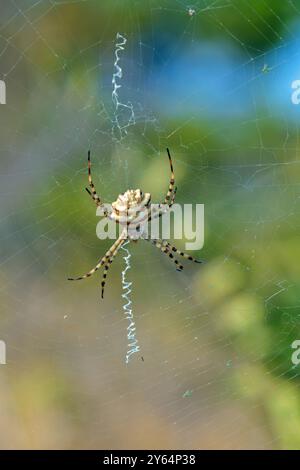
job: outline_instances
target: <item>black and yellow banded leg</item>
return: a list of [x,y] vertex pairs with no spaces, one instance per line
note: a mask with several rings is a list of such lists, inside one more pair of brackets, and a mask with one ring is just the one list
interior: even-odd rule
[[101,294],[102,300],[104,297],[104,290],[106,282],[107,274],[110,267],[115,257],[122,245],[125,241],[126,240],[122,239],[121,242],[116,249],[109,259],[107,261],[104,266],[104,270],[101,284],[102,290]]
[[173,253],[169,250],[168,246],[161,248],[161,251],[166,254],[167,254],[170,259],[175,263],[177,271],[181,272],[183,269],[183,265],[174,257]]
[[169,208],[172,206],[175,200],[177,189],[177,187],[175,186],[171,199],[168,204]]
[[[99,206],[103,206],[103,204],[100,198],[97,194],[95,187],[92,180],[91,171],[91,166],[90,151],[88,151],[88,177],[89,185],[91,189],[91,192],[87,187],[86,190],[88,193],[92,198],[98,207]],[[107,216],[107,211],[104,207],[104,215]]]
[[179,262],[174,256],[170,249],[169,250],[168,244],[166,241],[162,240],[156,240],[144,239],[148,241],[149,241],[162,251],[165,254],[174,262],[178,271],[182,271],[183,269],[183,267]]
[[109,269],[112,263],[113,259],[110,259],[107,263],[106,265],[105,263],[104,270],[101,284],[102,290],[101,294],[102,300],[104,297],[104,291],[107,275]]
[[170,250],[174,253],[175,253],[181,256],[186,259],[196,263],[203,263],[203,261],[195,259],[195,258],[179,250],[174,246],[173,246],[168,242],[167,241],[167,245],[169,249]]
[[89,277],[93,275],[101,266],[106,264],[109,259],[116,253],[121,245],[124,241],[124,239],[120,237],[116,240],[116,241],[101,259],[95,267],[93,268],[87,273],[79,277],[75,278],[68,278],[68,280],[81,280]]
[[164,204],[168,204],[169,206],[169,202],[172,198],[172,194],[174,189],[175,181],[175,177],[173,167],[172,159],[168,147],[167,150],[170,165],[171,173],[171,177],[170,179],[168,191],[164,201]]
[[161,204],[159,204],[158,209],[150,210],[148,218],[148,221],[155,218],[160,217],[165,213],[166,213],[167,208],[162,206],[168,206],[169,209],[174,203],[176,195],[177,189],[178,188],[174,186],[175,184],[175,179],[172,160],[170,153],[168,148],[167,147],[167,152],[168,154],[171,172],[171,177],[170,179],[168,191],[165,198],[164,202]]
[[[149,216],[148,217],[148,221],[158,218],[167,213],[167,208],[162,205],[160,203],[158,209],[154,210],[150,210]],[[177,187],[175,187],[173,192],[172,197],[170,201],[164,204],[169,207],[168,208],[171,208],[175,200],[176,193],[177,189]]]

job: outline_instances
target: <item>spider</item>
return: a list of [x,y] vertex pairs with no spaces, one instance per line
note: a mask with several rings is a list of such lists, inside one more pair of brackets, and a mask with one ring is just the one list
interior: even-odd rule
[[[104,298],[104,291],[108,270],[122,245],[127,240],[136,242],[139,240],[128,231],[129,224],[134,224],[136,232],[140,231],[141,221],[138,216],[140,213],[145,214],[148,221],[154,218],[162,216],[165,212],[171,208],[175,200],[176,192],[174,171],[171,157],[168,147],[167,150],[171,173],[168,191],[163,204],[159,204],[157,209],[153,210],[150,205],[151,197],[151,193],[143,193],[140,189],[132,190],[128,190],[124,193],[119,195],[116,201],[111,204],[112,209],[109,212],[98,195],[92,180],[90,151],[88,151],[88,179],[90,189],[85,188],[88,193],[97,206],[102,208],[104,216],[116,222],[125,225],[119,237],[105,254],[99,261],[95,267],[85,274],[76,278],[68,278],[68,280],[81,280],[92,276],[100,267],[104,266],[103,278],[101,283],[102,289],[101,297]],[[142,239],[150,242],[158,248],[165,254],[175,263],[177,271],[183,271],[183,265],[173,256],[176,254],[195,263],[202,263],[202,261],[198,260],[174,247],[166,240],[145,238],[140,236]],[[124,224],[124,218],[127,222]]]

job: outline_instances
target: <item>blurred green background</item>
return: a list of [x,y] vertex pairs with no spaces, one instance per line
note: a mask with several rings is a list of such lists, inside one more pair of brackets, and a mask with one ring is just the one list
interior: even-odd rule
[[[7,343],[7,365],[0,365],[0,448],[84,448],[133,449],[300,448],[300,415],[299,366],[292,363],[292,342],[300,338],[299,135],[299,108],[291,103],[292,82],[300,78],[299,20],[300,10],[296,1],[198,0],[193,3],[171,0],[104,0],[68,1],[0,0],[0,78],[6,82],[7,104],[0,106],[1,204],[1,294],[0,339]],[[178,188],[177,203],[205,203],[205,245],[201,252],[191,253],[207,260],[205,266],[187,264],[180,275],[166,257],[148,243],[130,244],[132,268],[127,275],[133,283],[132,299],[140,351],[127,366],[124,360],[127,348],[126,323],[123,311],[121,273],[126,264],[120,252],[109,273],[104,301],[100,297],[102,272],[81,283],[67,283],[67,277],[81,274],[92,268],[112,243],[96,238],[95,228],[100,218],[84,189],[87,183],[87,151],[91,148],[95,186],[105,201],[111,202],[126,189],[139,187],[152,193],[153,201],[163,200],[169,179],[166,145],[172,150]],[[128,40],[120,54],[120,102],[133,106],[135,122],[126,128],[130,115],[127,108],[117,116],[112,97],[117,32]],[[116,117],[124,128],[119,133]],[[175,243],[184,250],[184,240]]]

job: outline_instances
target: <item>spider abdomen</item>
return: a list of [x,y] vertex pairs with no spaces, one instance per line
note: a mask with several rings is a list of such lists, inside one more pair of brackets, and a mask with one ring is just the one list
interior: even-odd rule
[[139,214],[148,206],[151,200],[151,193],[144,193],[139,189],[134,190],[128,190],[124,193],[119,195],[116,201],[112,203],[112,207],[113,211],[110,217],[116,221],[125,220],[128,222],[131,222],[136,219]]

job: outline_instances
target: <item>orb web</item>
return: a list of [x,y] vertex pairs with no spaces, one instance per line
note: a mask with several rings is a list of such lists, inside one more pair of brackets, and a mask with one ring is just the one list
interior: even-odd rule
[[[1,295],[0,340],[6,343],[7,363],[0,370],[3,430],[0,446],[31,447],[146,448],[298,448],[299,371],[291,359],[293,342],[299,338],[299,145],[299,107],[292,102],[292,82],[299,79],[299,9],[295,1],[281,4],[227,0],[186,1],[156,0],[150,2],[77,0],[52,1],[10,0],[1,7],[0,32],[0,78],[6,87],[6,104],[0,104],[1,128]],[[143,358],[125,368],[123,358],[129,340],[124,333],[129,325],[122,305],[124,257],[118,255],[110,271],[103,302],[99,276],[75,285],[66,281],[69,274],[88,271],[107,250],[112,241],[99,241],[96,236],[97,219],[93,205],[84,190],[87,183],[87,151],[91,149],[93,180],[104,202],[113,202],[118,194],[133,186],[151,192],[153,201],[162,202],[169,177],[164,148],[173,150],[178,203],[205,203],[205,245],[200,256],[206,260],[204,268],[186,266],[181,276],[153,246],[140,242],[130,248],[130,281],[135,286],[131,295]],[[129,419],[133,430],[147,426],[147,437],[127,433]],[[31,405],[32,398],[40,409],[34,414]],[[18,406],[18,390],[22,391],[22,406]]]

